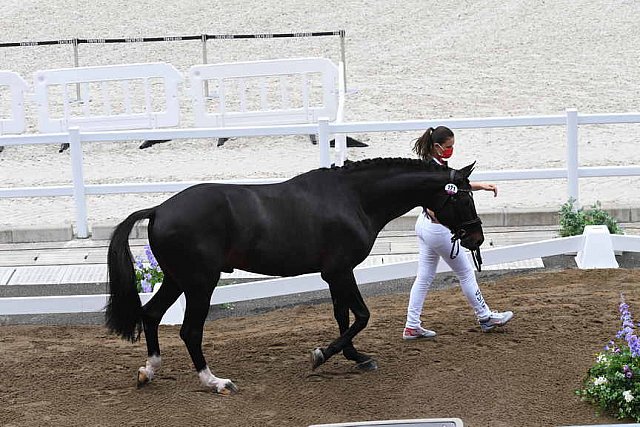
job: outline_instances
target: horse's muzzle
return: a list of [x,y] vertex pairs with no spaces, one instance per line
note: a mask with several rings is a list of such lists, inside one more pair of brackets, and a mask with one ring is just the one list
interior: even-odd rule
[[484,241],[484,236],[482,230],[475,230],[471,232],[466,233],[460,240],[461,245],[467,249],[472,250],[476,250],[481,246]]

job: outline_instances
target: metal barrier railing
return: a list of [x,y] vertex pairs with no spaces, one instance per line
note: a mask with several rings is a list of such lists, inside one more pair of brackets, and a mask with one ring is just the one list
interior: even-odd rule
[[[340,60],[342,64],[345,77],[344,83],[346,91],[346,64],[345,41],[345,30],[337,30],[335,31],[298,32],[290,33],[266,33],[244,34],[209,34],[178,36],[150,37],[106,38],[79,38],[56,40],[9,42],[0,42],[0,48],[7,47],[19,47],[65,45],[70,45],[73,49],[73,57],[74,67],[80,67],[80,61],[79,46],[83,44],[107,44],[130,43],[163,42],[194,41],[201,41],[202,45],[202,64],[208,64],[208,52],[207,41],[214,40],[279,39],[323,37],[333,37],[338,36],[340,39]],[[77,85],[77,99],[80,100],[80,89]]]

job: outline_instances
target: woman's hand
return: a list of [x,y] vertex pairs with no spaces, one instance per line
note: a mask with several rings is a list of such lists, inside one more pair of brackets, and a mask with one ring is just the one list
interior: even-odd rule
[[494,183],[478,182],[474,182],[472,183],[471,184],[471,189],[475,191],[476,190],[480,190],[491,191],[494,193],[494,197],[497,197],[498,191],[497,185],[493,184]]

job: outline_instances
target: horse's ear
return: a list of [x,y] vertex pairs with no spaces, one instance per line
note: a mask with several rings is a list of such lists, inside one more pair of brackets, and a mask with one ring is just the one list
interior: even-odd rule
[[475,167],[476,162],[474,161],[473,163],[461,169],[460,172],[462,173],[463,177],[468,179],[470,175],[473,171]]

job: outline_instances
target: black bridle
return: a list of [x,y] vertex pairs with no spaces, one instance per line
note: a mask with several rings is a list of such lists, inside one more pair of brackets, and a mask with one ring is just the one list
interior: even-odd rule
[[[466,236],[467,230],[473,227],[478,226],[483,222],[476,215],[476,218],[468,221],[461,222],[456,226],[451,228],[452,234],[451,240],[452,244],[450,255],[450,259],[455,259],[459,253],[460,240]],[[472,199],[473,197],[472,189],[457,189],[456,193],[449,194],[447,198],[438,211],[433,210],[437,218],[438,216],[437,212],[442,210],[449,202],[454,203],[458,202],[457,194],[461,192],[468,193]],[[481,272],[482,259],[479,246],[476,250],[470,250],[474,264],[477,270]],[[455,170],[451,170],[450,175],[450,182],[453,182]],[[457,218],[457,212],[454,208],[454,214]]]
[[[450,254],[450,259],[455,259],[459,253],[460,239],[466,235],[466,231],[465,227],[478,225],[482,223],[479,217],[475,218],[475,219],[461,223],[453,232],[453,234],[451,238],[452,246]],[[476,248],[477,249],[470,250],[474,264],[477,270],[481,272],[482,259],[480,249],[480,247]]]

